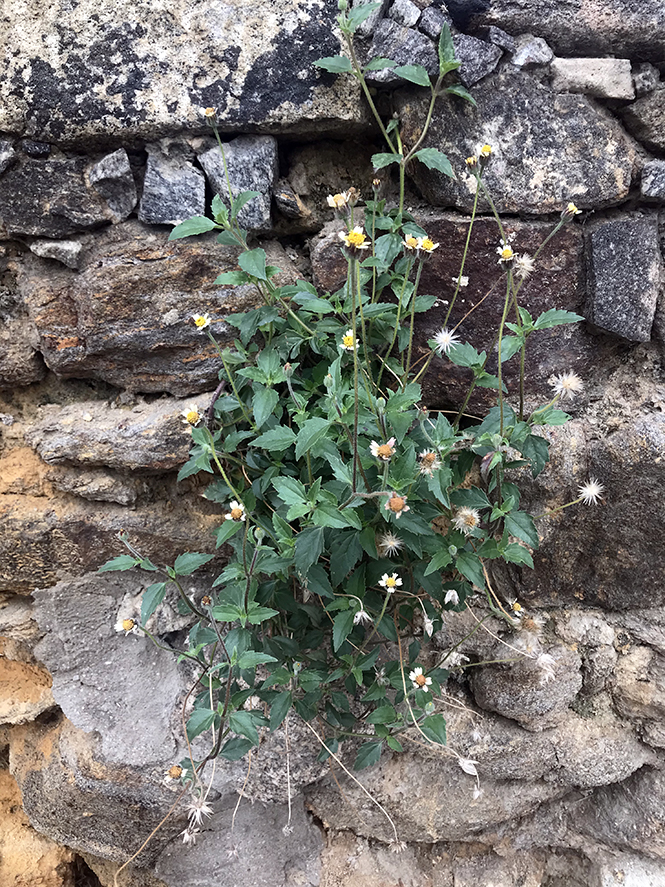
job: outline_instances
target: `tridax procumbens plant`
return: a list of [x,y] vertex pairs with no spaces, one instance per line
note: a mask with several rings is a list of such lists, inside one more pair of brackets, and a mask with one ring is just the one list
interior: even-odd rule
[[[190,458],[178,476],[211,475],[205,497],[224,506],[216,542],[230,551],[229,561],[202,599],[189,598],[180,580],[213,559],[211,554],[183,553],[143,595],[140,626],[127,619],[123,630],[143,630],[172,582],[194,620],[185,655],[200,671],[186,730],[189,741],[204,733],[212,737],[207,755],[182,762],[185,773],[196,785],[207,762],[219,757],[237,761],[259,743],[262,731],[278,729],[291,709],[317,727],[323,760],[337,752],[340,741],[358,736],[357,770],[377,762],[385,746],[399,753],[406,731],[449,751],[440,689],[461,658],[453,648],[427,668],[420,647],[440,627],[445,610],[462,610],[476,594],[485,596],[490,611],[512,623],[519,618],[519,606],[507,610],[492,589],[487,563],[496,559],[530,568],[539,537],[533,517],[520,507],[519,471],[541,472],[548,459],[548,443],[539,430],[568,420],[558,404],[582,387],[576,375],[564,372],[555,380],[552,400],[529,413],[525,408],[525,345],[538,331],[582,319],[554,307],[535,319],[520,305],[520,290],[546,242],[579,212],[571,203],[534,256],[516,255],[498,217],[496,277],[506,292],[492,347],[498,357],[496,376],[487,372],[488,354],[469,345],[448,323],[461,285],[476,212],[475,205],[446,324],[430,341],[425,359],[414,348],[415,315],[432,308],[436,297],[419,292],[422,270],[440,246],[404,211],[404,171],[409,162],[421,162],[453,176],[447,157],[434,149],[420,149],[437,96],[445,91],[468,99],[462,87],[446,81],[458,66],[447,27],[439,40],[440,74],[434,84],[419,65],[397,68],[402,77],[431,90],[431,104],[419,142],[405,147],[397,119],[384,126],[365,83],[365,72],[394,64],[385,58],[358,64],[352,33],[374,7],[369,5],[339,15],[349,55],[319,61],[321,67],[358,78],[390,150],[374,156],[375,167],[399,165],[399,198],[395,206],[380,198],[379,182],[360,213],[360,195],[353,189],[327,198],[339,223],[339,247],[348,267],[345,284],[335,293],[321,293],[308,281],[278,286],[263,249],[252,246],[237,217],[255,191],[213,198],[213,219],[194,217],[174,228],[171,240],[217,230],[219,243],[239,248],[238,270],[219,275],[217,285],[254,285],[263,305],[223,319],[239,331],[233,347],[220,347],[211,332],[212,317],[204,313],[191,319],[220,355],[220,385],[208,410],[194,403],[182,414],[194,440]],[[433,361],[442,359],[469,370],[469,391],[457,414],[430,413],[422,401],[420,382]],[[497,390],[497,403],[480,423],[460,425],[470,397],[476,386]],[[482,178],[493,151],[487,144],[466,161],[480,194],[494,207]],[[159,569],[124,540],[131,552],[107,563],[102,570]],[[511,406],[501,370],[508,360],[518,361],[520,383]],[[574,501],[598,502],[603,487],[592,479]],[[206,112],[224,155],[213,109]],[[464,770],[476,776],[474,763],[457,756]],[[545,680],[552,674],[546,654],[541,663]],[[193,819],[184,840],[194,840],[197,824]]]

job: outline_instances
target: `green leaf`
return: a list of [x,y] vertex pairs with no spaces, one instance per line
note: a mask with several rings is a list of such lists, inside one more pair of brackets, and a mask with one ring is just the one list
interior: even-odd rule
[[359,770],[364,769],[379,762],[381,755],[383,745],[383,741],[371,741],[363,744],[360,748],[354,764],[354,769]]
[[296,570],[304,576],[307,576],[309,569],[312,565],[316,564],[323,550],[324,544],[324,530],[320,527],[306,529],[301,531],[296,538],[295,547],[295,562]]
[[452,62],[456,62],[454,45],[450,28],[444,21],[439,37],[438,46],[438,52],[440,67]]
[[108,561],[98,569],[98,572],[121,571],[126,571],[135,567],[140,563],[140,558],[136,558],[130,555],[120,555]]
[[324,57],[314,62],[314,65],[332,73],[347,73],[352,71],[351,61],[345,56]]
[[471,508],[480,509],[491,507],[491,503],[485,493],[481,489],[472,486],[468,489],[463,489],[452,491],[450,498],[452,503],[458,506],[463,506]]
[[382,57],[377,57],[367,63],[364,68],[365,71],[373,71],[380,70],[391,67],[394,67],[396,63],[388,58]]
[[253,412],[257,427],[261,428],[272,414],[279,401],[279,394],[274,388],[267,388],[257,384],[254,387],[254,394],[252,404]]
[[277,426],[261,435],[254,440],[250,442],[250,446],[258,446],[268,450],[280,451],[285,449],[296,441],[296,435],[291,429],[285,426]]
[[250,606],[248,617],[249,624],[259,624],[280,614],[277,611],[271,608],[264,607],[254,604]]
[[353,629],[354,611],[349,609],[339,613],[335,617],[333,621],[332,640],[333,638],[333,649],[336,653]]
[[258,745],[259,741],[258,732],[251,712],[245,711],[234,711],[229,714],[228,721],[230,729],[236,733],[245,737],[254,745]]
[[395,68],[393,73],[396,74],[403,79],[418,85],[426,87],[430,87],[430,78],[425,67],[418,65],[403,65]]
[[426,576],[443,569],[451,564],[452,558],[447,548],[444,548],[436,552],[425,569],[424,574]]
[[525,564],[532,569],[534,568],[533,558],[528,550],[523,546],[518,543],[511,543],[503,550],[502,554],[505,560],[512,563],[521,564]]
[[434,169],[454,179],[456,178],[454,171],[446,155],[440,151],[434,148],[425,148],[416,152],[413,156],[430,169]]
[[355,5],[347,14],[347,21],[350,28],[354,33],[359,26],[364,21],[376,10],[382,7],[382,3],[378,2],[373,2],[360,5]]
[[219,224],[224,225],[228,225],[228,210],[218,193],[213,196],[211,207],[214,219]]
[[213,724],[215,717],[215,712],[210,709],[195,709],[190,716],[187,723],[187,735],[190,741],[200,734],[209,729]]
[[239,265],[248,275],[259,280],[266,281],[268,278],[266,272],[266,253],[262,248],[246,251],[240,254],[238,261]]
[[403,752],[403,747],[401,743],[393,736],[386,736],[386,744],[394,751],[399,753]]
[[292,705],[292,695],[290,691],[279,693],[272,701],[270,711],[270,730],[274,731],[280,726],[286,717]]
[[219,285],[242,285],[249,282],[249,277],[244,271],[231,271],[229,272],[225,272],[221,274],[215,279],[214,284]]
[[539,548],[539,539],[538,534],[533,517],[528,513],[519,511],[515,511],[506,516],[504,524],[506,530],[512,535],[524,541],[531,547],[535,549]]
[[220,752],[220,756],[229,761],[235,761],[239,760],[247,754],[255,744],[248,740],[239,736],[234,736],[225,743]]
[[477,102],[464,86],[460,84],[455,84],[446,88],[447,93],[461,98],[467,101],[477,108]]
[[307,501],[308,497],[306,489],[302,483],[295,478],[287,477],[275,478],[271,481],[272,485],[276,490],[281,500],[288,505],[299,504]]
[[470,552],[462,551],[457,555],[456,562],[456,567],[461,574],[480,589],[484,589],[485,585],[485,580],[481,561],[478,556]]
[[371,161],[374,169],[378,170],[387,166],[393,163],[400,163],[403,158],[403,154],[383,153],[378,153],[373,155],[372,156]]
[[218,227],[214,221],[202,216],[195,216],[175,226],[171,232],[168,239],[171,241],[204,233],[217,228]]
[[374,710],[365,720],[368,724],[383,724],[392,723],[397,720],[397,714],[392,705],[383,705]]
[[421,725],[422,732],[432,741],[442,745],[446,745],[446,724],[445,720],[441,714],[435,714],[425,718]]
[[460,366],[467,367],[481,366],[484,360],[485,353],[480,354],[476,349],[468,343],[460,343],[451,347],[447,355],[453,364]]
[[274,657],[267,654],[250,650],[243,653],[239,658],[237,664],[239,668],[246,669],[270,662],[277,662],[278,660]]
[[537,318],[533,326],[534,330],[540,330],[553,327],[559,325],[574,323],[584,320],[585,318],[575,313],[563,310],[549,309]]
[[240,521],[224,520],[218,528],[216,532],[216,548],[218,548],[236,534],[244,523]]
[[502,338],[501,349],[501,361],[502,363],[508,360],[520,350],[525,341],[523,337],[519,336],[506,336]]
[[324,527],[329,527],[339,529],[351,526],[358,530],[362,529],[362,522],[356,512],[352,509],[344,509],[340,511],[336,506],[328,503],[320,503],[316,507],[312,515],[312,519],[317,526]]
[[314,417],[306,420],[298,432],[295,455],[297,461],[321,440],[325,437],[331,423],[327,419],[320,417]]
[[[396,234],[386,234],[377,238],[375,242],[375,254],[377,259],[386,266],[390,265],[402,250],[402,240],[400,236]],[[366,317],[371,316],[366,313]]]
[[151,585],[144,591],[141,602],[141,622],[144,626],[162,601],[167,587],[167,582],[159,582]]
[[330,571],[332,584],[335,586],[341,583],[361,558],[363,551],[359,539],[359,533],[355,531],[341,532],[335,534],[330,547]]
[[232,202],[232,218],[236,218],[246,204],[250,201],[261,196],[260,192],[249,190],[240,193]]
[[532,468],[532,472],[534,479],[543,470],[549,459],[549,443],[539,435],[529,434],[519,448],[524,457],[530,460]]
[[177,575],[190,575],[196,570],[210,561],[214,558],[215,554],[193,553],[188,552],[180,555],[176,558],[173,569]]

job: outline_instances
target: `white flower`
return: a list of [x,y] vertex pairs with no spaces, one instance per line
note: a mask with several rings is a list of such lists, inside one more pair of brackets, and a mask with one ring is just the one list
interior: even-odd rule
[[193,404],[188,406],[180,412],[183,417],[183,424],[196,427],[201,421],[202,417],[198,409],[198,405]]
[[186,845],[195,845],[197,836],[200,834],[200,829],[192,828],[189,826],[182,832],[183,842]]
[[473,791],[472,796],[474,801],[475,800],[479,799],[482,795],[484,791],[477,785],[475,785]]
[[403,852],[408,848],[405,842],[397,840],[392,840],[389,845],[390,852],[396,853],[398,854]]
[[434,624],[431,618],[427,615],[423,615],[423,628],[424,632],[428,637],[432,637],[434,629]]
[[540,680],[541,683],[547,683],[555,679],[555,671],[556,661],[554,657],[547,653],[541,653],[536,660],[536,665],[542,672]]
[[453,606],[457,606],[459,603],[459,596],[457,590],[451,588],[447,590],[445,595],[444,602],[446,604],[452,603]]
[[419,242],[418,249],[426,253],[430,253],[439,247],[439,243],[434,243],[427,235],[423,238],[419,238]]
[[444,666],[450,670],[463,666],[465,662],[469,662],[469,657],[456,651],[452,651],[446,658],[444,661]]
[[562,400],[571,399],[578,393],[583,390],[584,384],[581,378],[577,376],[574,372],[570,372],[561,374],[555,377],[549,383],[554,390],[556,395]]
[[119,617],[115,624],[115,632],[124,632],[126,637],[130,634],[140,634],[139,626],[136,620],[132,618],[121,618]]
[[376,458],[380,459],[385,462],[388,462],[395,452],[395,446],[396,440],[393,436],[384,444],[380,444],[375,441],[370,442],[370,450],[372,455]]
[[478,773],[475,765],[479,762],[474,760],[458,757],[458,763],[462,770],[466,773],[473,776],[478,777]]
[[604,490],[604,486],[592,477],[586,483],[579,487],[578,492],[581,500],[585,505],[598,504],[601,500]]
[[480,523],[480,513],[475,509],[467,507],[460,507],[453,520],[454,527],[465,535],[469,535]]
[[327,195],[327,203],[329,207],[339,211],[344,211],[348,205],[350,194],[347,190],[347,192],[338,193],[334,195]]
[[435,334],[433,338],[435,342],[435,349],[441,354],[443,353],[448,354],[451,348],[460,341],[453,331],[451,331],[444,327]]
[[383,508],[387,510],[393,513],[396,519],[399,519],[402,513],[410,511],[410,507],[406,503],[406,496],[399,496],[394,490]]
[[462,287],[467,287],[469,283],[469,277],[465,275],[460,276],[451,278],[453,285],[457,287],[457,286]]
[[367,239],[362,227],[363,226],[356,226],[350,232],[340,231],[338,234],[339,239],[343,241],[346,247],[352,251],[356,251],[369,249],[371,244]]
[[505,240],[502,239],[496,250],[500,257],[498,261],[501,264],[511,264],[515,257],[514,252],[507,239]]
[[408,235],[402,242],[404,247],[408,250],[412,251],[419,249],[419,238],[417,238],[412,235]]
[[422,667],[417,667],[409,673],[409,679],[413,684],[416,689],[420,689],[425,692],[429,692],[429,687],[432,683],[432,678],[424,676]]
[[213,322],[209,314],[206,313],[202,315],[193,315],[192,318],[196,327],[200,330],[207,328]]
[[339,349],[352,352],[358,348],[358,343],[353,330],[349,329],[342,337],[342,342],[338,345]]
[[199,826],[202,824],[204,816],[211,817],[214,813],[213,809],[204,801],[200,799],[187,805],[187,814],[190,821],[190,828],[194,825]]
[[426,475],[433,476],[434,471],[440,469],[442,464],[438,456],[438,454],[432,451],[424,450],[419,455],[419,459],[420,463],[419,468],[420,473]]
[[225,516],[225,520],[242,521],[242,522],[246,521],[246,511],[244,505],[236,500],[232,500],[229,505],[230,510]]
[[515,261],[515,273],[518,278],[524,280],[533,272],[535,265],[533,258],[529,254],[526,253],[516,256]]
[[372,620],[368,613],[367,613],[362,605],[361,605],[360,609],[355,613],[353,620],[354,625],[363,624],[372,624]]
[[378,584],[386,589],[390,593],[394,592],[396,588],[402,586],[403,580],[399,577],[397,573],[394,573],[389,576],[386,572],[379,581]]
[[387,532],[377,539],[377,546],[379,553],[383,556],[391,557],[399,552],[403,548],[404,544],[402,540],[394,534],[390,532]]

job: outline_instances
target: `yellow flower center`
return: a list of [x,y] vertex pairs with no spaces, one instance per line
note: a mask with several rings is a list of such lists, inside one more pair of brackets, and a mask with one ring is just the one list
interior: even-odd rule
[[200,416],[197,410],[191,410],[186,413],[186,421],[192,425],[196,425],[200,418]]
[[423,455],[421,460],[424,465],[428,466],[432,466],[435,462],[437,458],[436,454],[433,452],[428,452]]
[[394,512],[397,513],[401,512],[404,508],[405,504],[405,499],[401,497],[397,496],[392,496],[389,501],[388,504],[389,509]]
[[512,606],[513,611],[517,613],[521,612],[523,608],[522,607],[519,603],[515,602]]
[[366,239],[365,234],[361,231],[357,231],[353,230],[348,233],[346,238],[348,245],[358,248],[364,244]]
[[242,519],[244,512],[243,508],[239,507],[233,507],[230,512],[231,516],[234,521],[239,521]]
[[347,334],[342,337],[342,344],[347,348],[353,348],[355,341],[353,334]]
[[397,583],[395,578],[393,577],[388,577],[386,580],[386,587],[391,588],[392,588],[396,587]]
[[477,156],[473,155],[471,156],[466,158],[466,164],[471,167],[477,165],[478,161],[478,160]]
[[501,251],[501,255],[502,259],[506,260],[512,258],[514,255],[512,248],[506,245]]
[[206,326],[208,321],[206,317],[202,316],[196,316],[194,319],[194,323],[198,328],[202,328]]
[[378,447],[377,454],[380,458],[384,459],[388,459],[392,456],[394,451],[392,447],[386,444],[385,444]]
[[134,628],[135,624],[135,620],[130,618],[124,619],[122,623],[122,627],[124,631],[130,631]]
[[427,251],[431,251],[435,245],[431,239],[426,236],[422,241],[420,245],[423,250]]
[[567,204],[567,212],[572,215],[577,214],[581,212],[573,202]]
[[486,158],[490,156],[492,152],[492,148],[490,145],[486,144],[484,145],[483,145],[479,152],[482,157]]
[[347,202],[347,198],[345,194],[338,193],[332,196],[332,202],[335,208],[340,209],[345,207]]
[[183,770],[181,766],[177,765],[173,765],[168,771],[168,776],[172,779],[177,779],[181,777]]
[[422,674],[420,674],[415,676],[414,682],[420,687],[421,687],[425,686],[427,681],[426,677]]
[[409,236],[405,239],[405,243],[408,248],[413,249],[417,248],[418,244],[418,239],[413,236]]
[[471,529],[476,528],[478,521],[476,515],[471,512],[462,515],[462,521],[465,526]]

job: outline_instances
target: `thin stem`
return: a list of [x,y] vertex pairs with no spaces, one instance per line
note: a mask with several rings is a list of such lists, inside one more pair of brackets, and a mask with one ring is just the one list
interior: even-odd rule
[[469,225],[461,263],[456,286],[454,293],[444,320],[443,326],[446,327],[455,303],[461,285],[460,283],[464,268],[470,244],[471,235],[477,212],[477,208],[479,195],[479,189],[477,188],[475,193],[471,219]]
[[371,111],[391,152],[396,154],[398,153],[383,123],[374,103],[368,87],[365,81],[364,75],[358,62],[353,43],[352,35],[344,34],[349,52],[349,56],[356,78],[360,84]]
[[410,322],[409,339],[404,377],[402,388],[404,388],[410,371],[413,339],[415,314],[415,301],[424,262],[421,256],[418,266],[413,291],[411,295],[411,303]]
[[497,370],[500,412],[500,434],[503,435],[504,415],[504,402],[502,378],[502,366],[501,355],[503,334],[508,310],[510,303],[512,272],[509,268],[507,275],[507,288],[503,311],[498,334],[498,366]]

